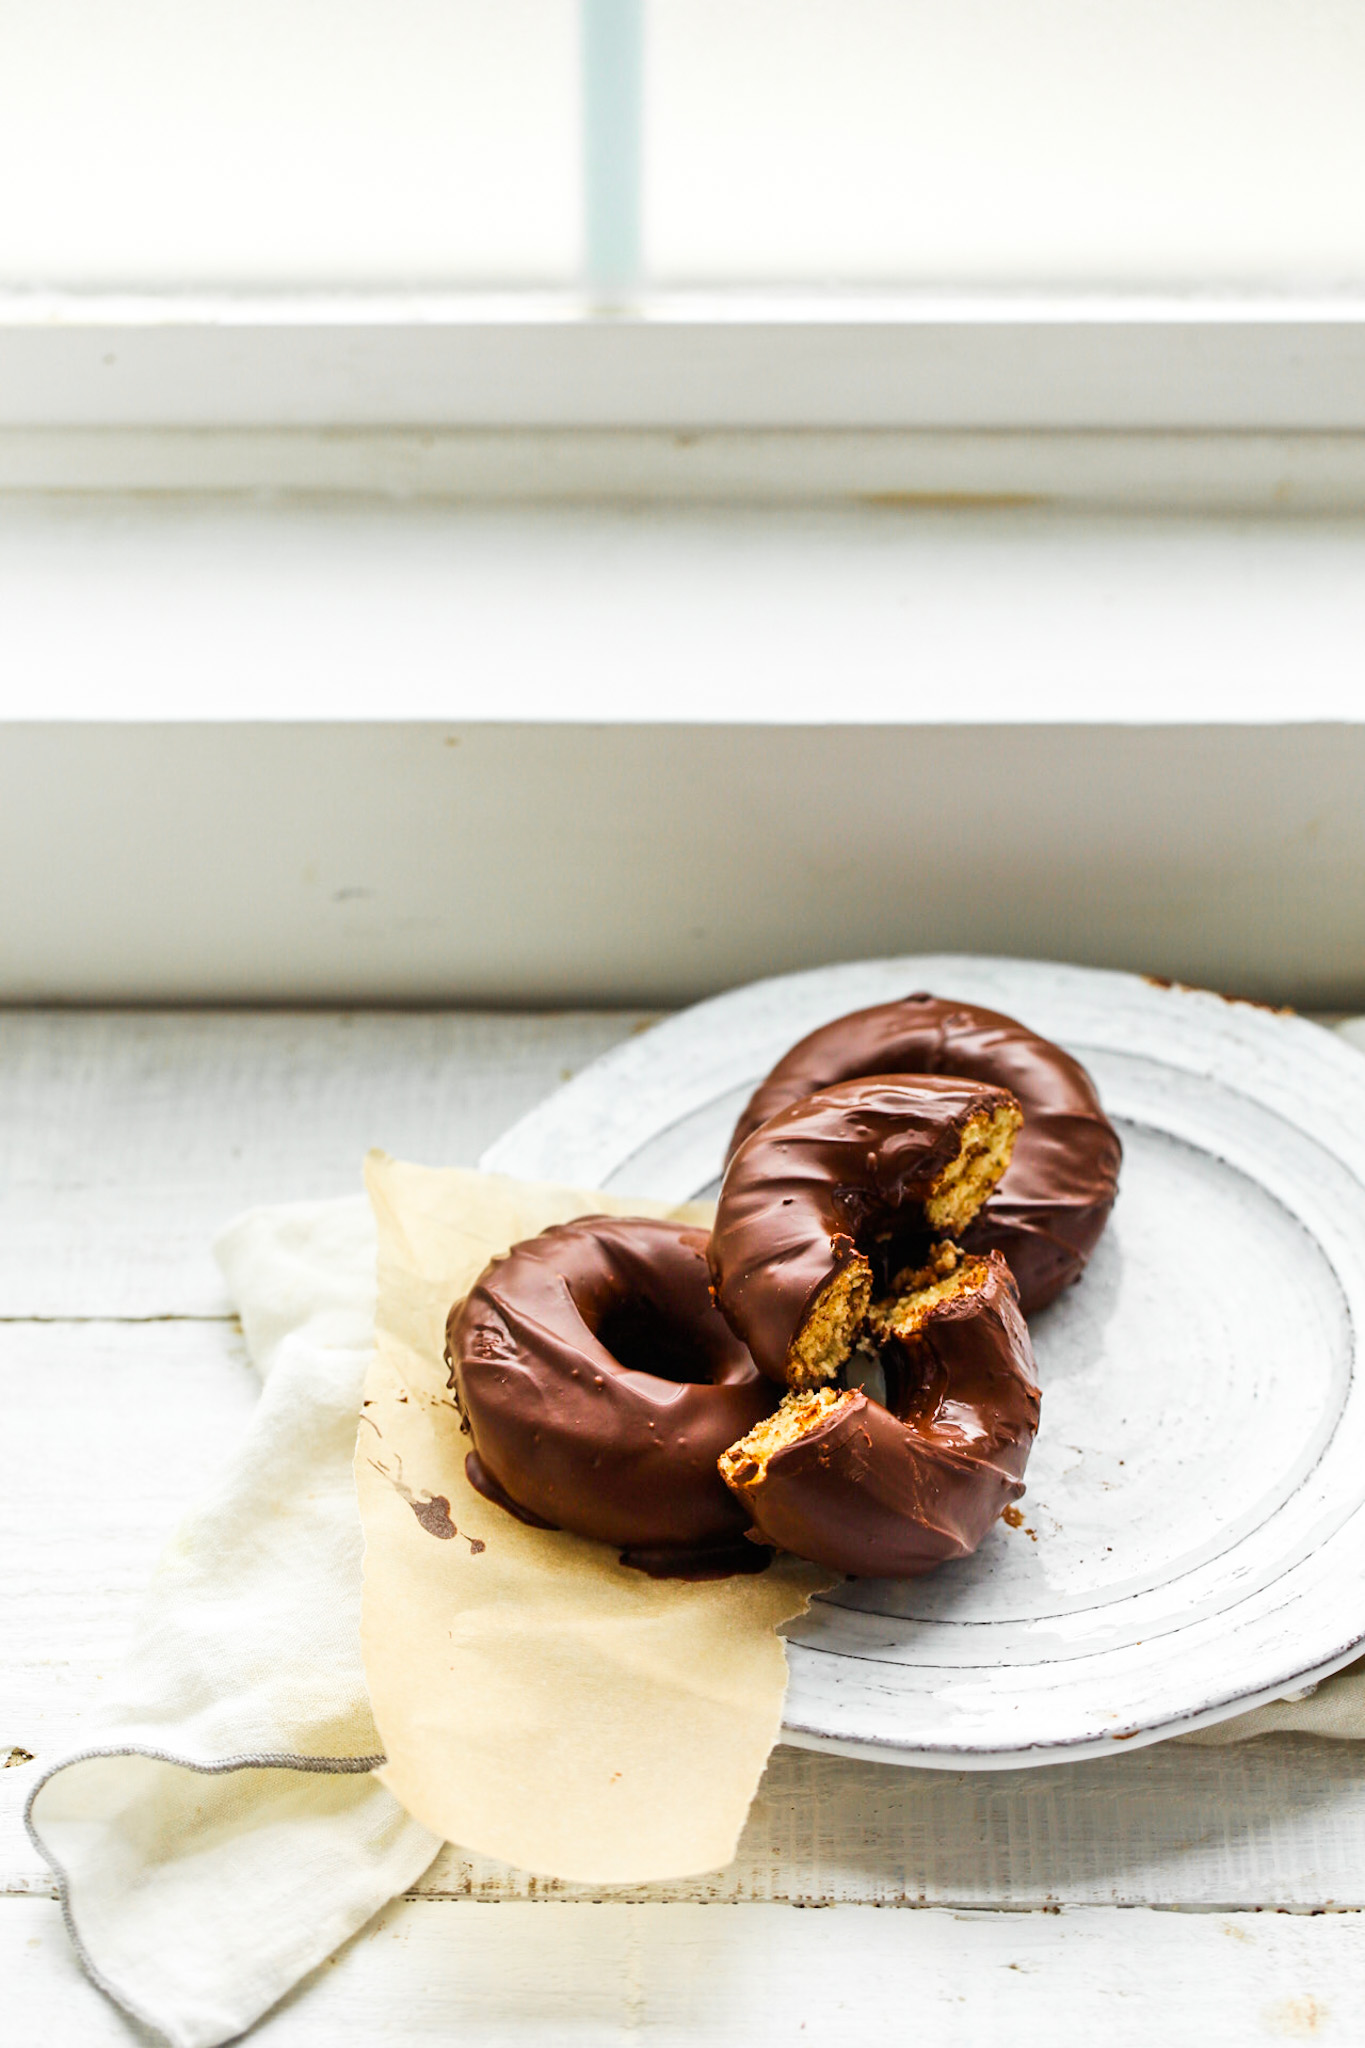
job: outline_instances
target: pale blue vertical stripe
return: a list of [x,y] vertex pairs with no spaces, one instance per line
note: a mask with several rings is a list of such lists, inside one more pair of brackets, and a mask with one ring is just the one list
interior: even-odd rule
[[640,207],[644,0],[581,0],[585,238],[585,283],[597,296],[618,297],[630,293],[638,282],[640,267]]

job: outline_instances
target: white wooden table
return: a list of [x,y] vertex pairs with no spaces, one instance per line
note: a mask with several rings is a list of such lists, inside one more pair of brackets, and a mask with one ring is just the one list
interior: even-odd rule
[[[776,1751],[732,1868],[695,1880],[603,1894],[519,1874],[449,1847],[410,1896],[396,1902],[258,2028],[262,2048],[430,2041],[507,2048],[645,2038],[657,2043],[993,2043],[1060,2048],[1361,2039],[1360,1990],[1365,1983],[1365,1746],[1271,1737],[1225,1751],[1166,1746],[1076,1766],[1004,1774],[926,1773]],[[571,1072],[644,1021],[635,1015],[0,1012],[0,1375],[7,1428],[0,1505],[0,1760],[0,2027],[4,2048],[121,2043],[140,2037],[86,1982],[71,1956],[48,1874],[26,1840],[18,1815],[37,1768],[90,1738],[143,1581],[168,1530],[213,1474],[257,1387],[207,1246],[217,1226],[246,1204],[351,1191],[367,1145],[435,1163],[471,1162],[495,1134]]]

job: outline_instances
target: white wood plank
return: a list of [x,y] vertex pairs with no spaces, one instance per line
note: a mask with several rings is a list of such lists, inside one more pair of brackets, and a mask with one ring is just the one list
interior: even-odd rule
[[20,1826],[22,1805],[38,1772],[57,1758],[98,1738],[105,1692],[116,1670],[151,1568],[174,1526],[219,1469],[251,1413],[260,1389],[235,1322],[16,1324],[0,1326],[0,1404],[11,1449],[0,1497],[0,1556],[5,1560],[0,1620],[0,1758],[18,1747],[35,1761],[0,1770],[0,1888],[51,1890],[51,1878]]
[[[57,1314],[221,1312],[205,1244],[211,1228],[240,1203],[346,1186],[370,1118],[390,1119],[394,1149],[470,1158],[498,1126],[629,1026],[628,1018],[61,1015],[0,1018],[0,1099],[13,1171],[0,1203],[10,1251],[0,1287]],[[1365,1901],[1365,1758],[1355,1746],[1277,1738],[1227,1752],[1162,1748],[1068,1769],[989,1776],[913,1773],[778,1750],[731,1870],[687,1884],[643,1889],[642,1900],[1011,1904],[1357,1905]],[[5,1574],[2,1749],[27,1748],[38,1761],[0,1773],[0,1883],[13,1892],[51,1887],[18,1826],[18,1809],[40,1763],[93,1738],[101,1685],[124,1641],[133,1604],[162,1540],[217,1465],[255,1397],[255,1382],[231,1323],[77,1323],[0,1329],[0,1388],[16,1446],[0,1506]],[[450,1849],[423,1883],[427,1892],[468,1903],[573,1894]]]
[[0,1011],[0,1127],[5,1133],[6,1172],[0,1186],[0,1317],[222,1315],[228,1308],[209,1242],[228,1218],[249,1205],[359,1191],[363,1154],[372,1145],[434,1164],[469,1164],[493,1137],[578,1068],[642,1024],[639,1012],[550,1014]]
[[[809,1916],[778,1907],[501,1905],[400,1902],[386,1911],[252,2031],[259,2048],[336,2048],[336,2043],[453,2043],[465,2048],[523,2048],[650,2041],[660,2048],[821,2043],[823,2048],[866,2048],[866,2043],[932,2041],[935,2048],[972,2048],[1003,2039],[1014,2048],[1187,2047],[1310,2039],[1331,2046],[1359,2041],[1359,1988],[1365,1964],[1365,1921],[1361,1916],[1223,1915],[1092,1909],[1059,1913],[961,1915],[939,1910],[890,1912],[853,1908]],[[33,1899],[0,1902],[0,1980],[5,1983],[9,2048],[45,2048],[56,2039],[101,2048],[144,2039],[81,1976],[54,1904]]]
[[488,1899],[563,1897],[715,1902],[780,1901],[816,1906],[856,1903],[1040,1909],[1052,1905],[1268,1906],[1298,1908],[1365,1906],[1365,1759],[1361,1745],[1277,1736],[1227,1750],[1165,1745],[1092,1763],[990,1774],[916,1771],[826,1757],[782,1747],[774,1752],[732,1866],[705,1878],[607,1893],[531,1877],[450,1846],[416,1887],[420,1895]]
[[[734,1862],[726,1872],[624,1894],[647,1901],[945,1904],[1365,1905],[1365,1746],[1276,1737],[1230,1751],[1166,1746],[1077,1766],[991,1775],[907,1771],[782,1749],[775,1753]],[[0,1499],[0,1554],[7,1560],[0,1638],[4,1712],[0,1749],[25,1748],[36,1761],[0,1772],[0,1890],[51,1892],[51,1879],[20,1829],[19,1810],[39,1768],[99,1737],[101,1696],[127,1635],[137,1599],[160,1545],[226,1456],[255,1399],[256,1382],[232,1323],[144,1324],[11,1325],[0,1328],[0,1402],[22,1456],[13,1458]],[[476,1901],[595,1896],[448,1849],[421,1884],[424,1894]]]

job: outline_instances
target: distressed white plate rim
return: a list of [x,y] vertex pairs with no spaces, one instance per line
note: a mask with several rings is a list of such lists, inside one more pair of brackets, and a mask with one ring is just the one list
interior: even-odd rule
[[753,1085],[788,1046],[823,1020],[921,988],[1010,1012],[1075,1052],[1092,1071],[1125,1139],[1125,1167],[1115,1216],[1083,1282],[1034,1323],[1044,1413],[1018,1529],[999,1525],[975,1557],[907,1586],[849,1580],[789,1631],[785,1740],[838,1753],[943,1768],[997,1768],[1078,1759],[1209,1725],[1337,1670],[1365,1645],[1365,1375],[1357,1352],[1365,1311],[1365,1063],[1358,1052],[1308,1021],[1126,974],[1032,961],[937,955],[844,964],[751,984],[680,1013],[606,1054],[505,1134],[480,1163],[516,1175],[684,1200],[712,1187],[735,1115]]

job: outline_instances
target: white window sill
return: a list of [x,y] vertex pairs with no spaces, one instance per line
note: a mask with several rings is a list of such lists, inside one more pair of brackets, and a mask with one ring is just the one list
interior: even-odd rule
[[979,298],[673,294],[606,310],[572,296],[277,298],[0,295],[0,426],[289,426],[1023,429],[1297,431],[1365,430],[1365,302],[1350,298]]
[[1365,521],[1169,520],[982,511],[525,508],[51,495],[0,500],[4,654],[0,785],[0,1001],[673,1002],[758,974],[840,957],[921,950],[1001,951],[1127,966],[1274,1000],[1361,1007],[1359,877],[1365,870]]

